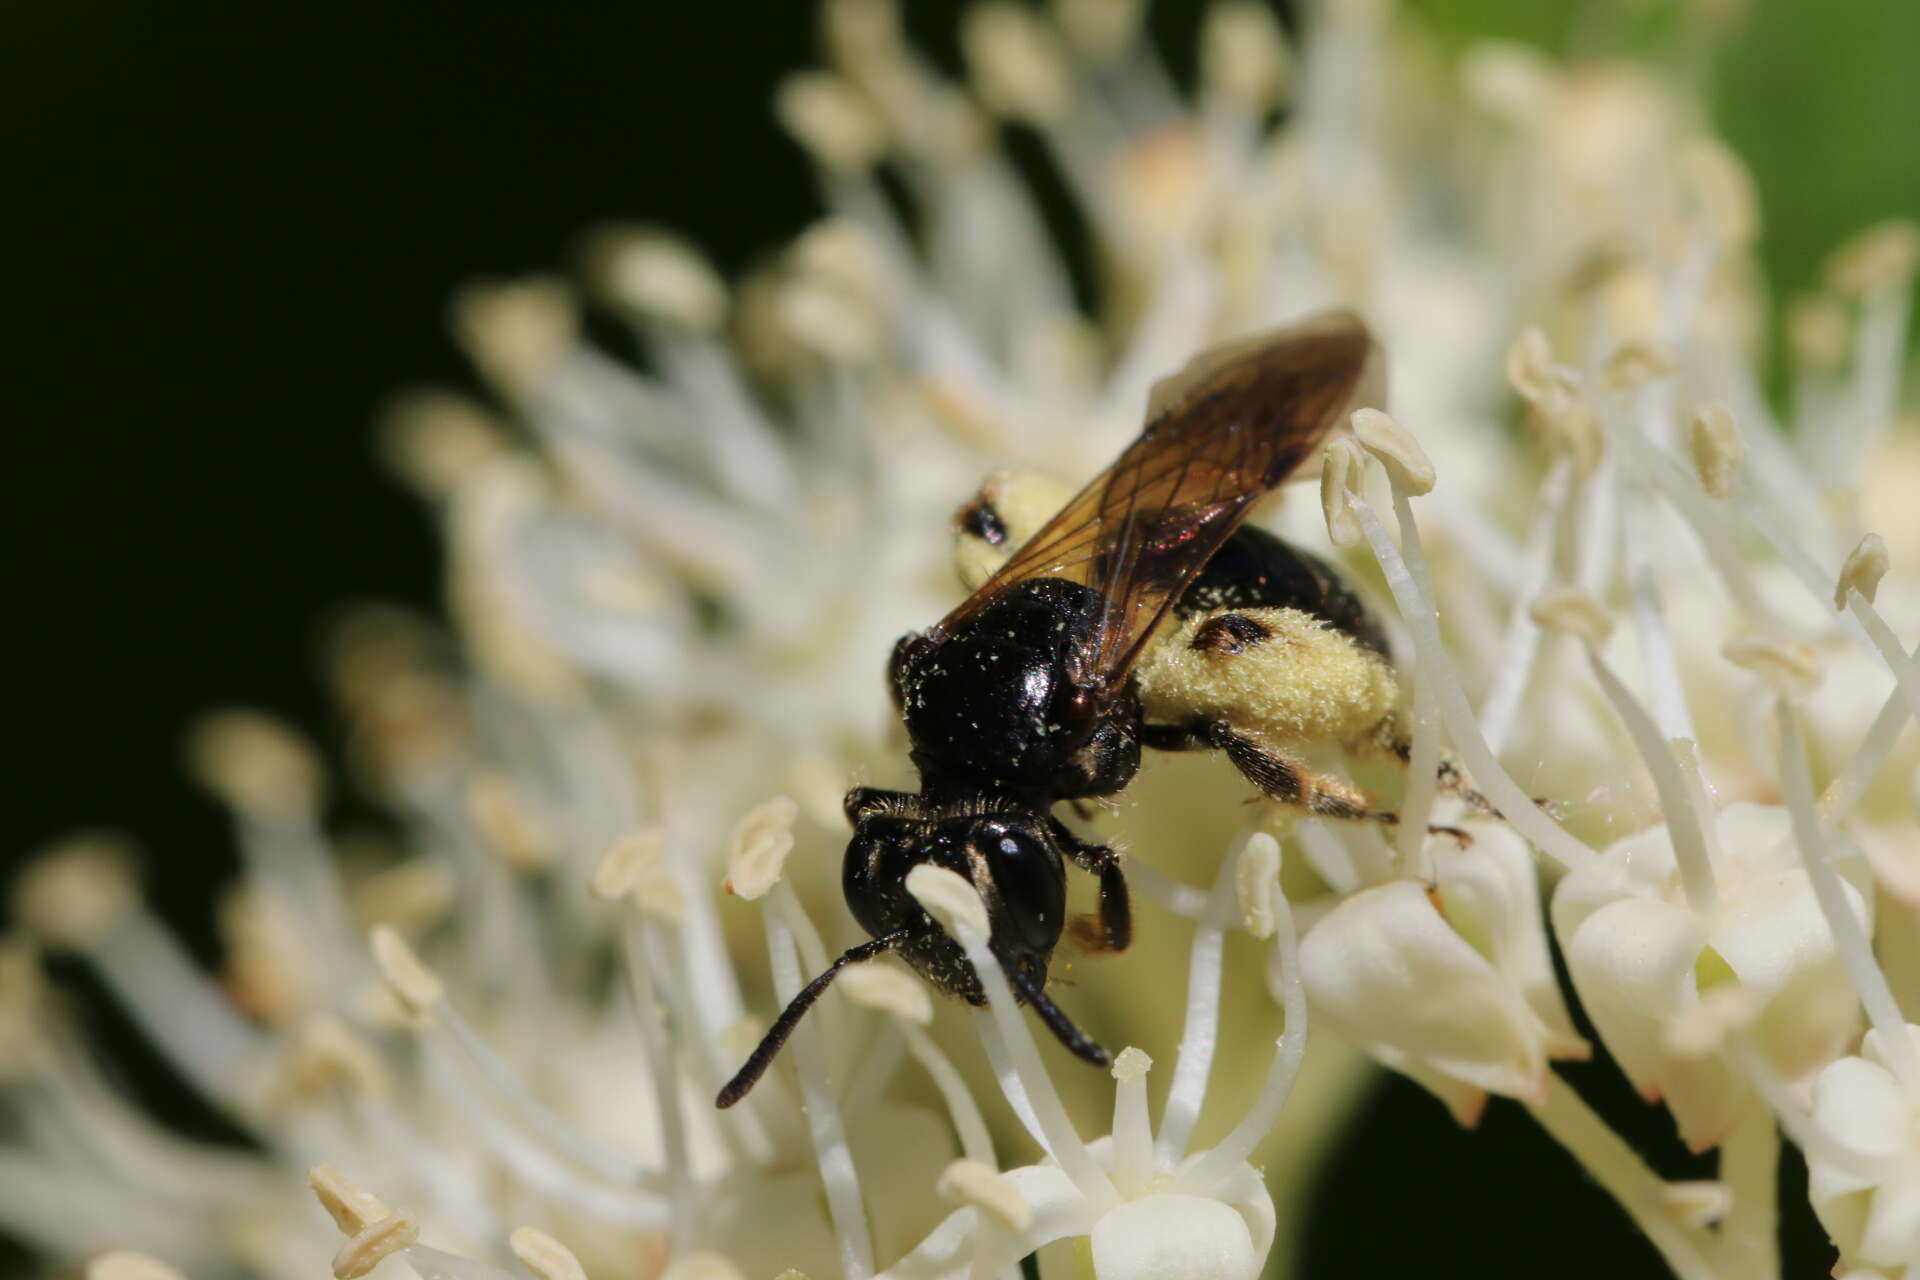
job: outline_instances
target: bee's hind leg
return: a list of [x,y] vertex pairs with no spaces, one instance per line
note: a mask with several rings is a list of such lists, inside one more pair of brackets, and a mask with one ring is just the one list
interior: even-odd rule
[[[1237,731],[1224,720],[1198,720],[1189,726],[1148,726],[1142,740],[1147,745],[1165,750],[1214,749],[1223,751],[1238,770],[1264,794],[1283,803],[1299,806],[1314,816],[1397,825],[1399,813],[1373,809],[1365,793],[1335,777],[1314,772],[1302,762]],[[1472,842],[1469,834],[1455,827],[1429,826],[1429,833],[1454,837],[1464,844]]]
[[1144,725],[1141,740],[1145,745],[1161,750],[1218,750],[1224,752],[1237,769],[1264,794],[1283,803],[1300,806],[1314,815],[1348,820],[1390,819],[1394,816],[1375,813],[1363,792],[1332,776],[1315,773],[1302,762],[1235,730],[1227,721],[1216,719],[1198,719],[1186,725]]
[[[1437,767],[1437,776],[1440,787],[1480,813],[1495,819],[1504,820],[1504,814],[1489,799],[1470,784],[1464,772],[1455,760],[1443,755]],[[1395,738],[1388,743],[1387,748],[1403,765],[1410,763],[1411,746],[1404,738]],[[1532,797],[1533,804],[1555,818],[1562,816],[1562,805],[1553,799],[1542,797]]]
[[1050,816],[1048,820],[1054,838],[1075,864],[1100,878],[1098,915],[1089,927],[1077,918],[1070,927],[1077,940],[1089,950],[1124,951],[1130,946],[1132,929],[1130,891],[1119,856],[1111,847],[1085,843],[1060,821]]

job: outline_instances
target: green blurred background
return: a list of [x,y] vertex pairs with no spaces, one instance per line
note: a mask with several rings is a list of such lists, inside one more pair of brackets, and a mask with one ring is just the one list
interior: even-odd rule
[[[211,888],[232,872],[223,816],[181,778],[175,744],[189,718],[215,704],[259,704],[327,739],[335,727],[311,660],[318,627],[344,601],[377,597],[437,608],[439,553],[425,516],[373,464],[368,433],[378,405],[397,388],[424,380],[469,380],[444,331],[445,298],[467,277],[564,268],[579,231],[612,217],[682,228],[731,271],[772,249],[818,211],[806,165],[773,125],[767,101],[778,78],[812,59],[811,6],[796,0],[690,5],[443,0],[298,6],[206,0],[9,0],[0,13],[9,424],[0,437],[0,700],[16,750],[0,844],[7,861],[80,824],[131,830],[154,851],[153,897],[203,955],[211,953]],[[1812,283],[1824,255],[1866,222],[1920,214],[1920,1],[1758,0],[1690,5],[1532,0],[1420,0],[1413,7],[1453,45],[1491,34],[1566,52],[1669,54],[1688,23],[1729,21],[1708,71],[1717,123],[1754,170],[1764,208],[1763,254],[1779,300]],[[1319,1201],[1305,1275],[1388,1276],[1459,1265],[1482,1277],[1537,1276],[1541,1259],[1566,1258],[1558,1275],[1655,1275],[1657,1266],[1604,1199],[1511,1108],[1495,1107],[1479,1134],[1459,1134],[1427,1097],[1397,1084],[1353,1132]],[[104,1007],[96,1015],[129,1056],[126,1079],[177,1126],[217,1136],[219,1124],[139,1052]],[[958,2],[909,0],[911,27],[938,59],[953,62]],[[1652,1150],[1671,1136],[1602,1068],[1580,1075]],[[1191,54],[1195,7],[1160,3],[1152,20],[1176,60]],[[1828,1260],[1801,1207],[1793,1274],[1821,1274]]]
[[1920,3],[1909,0],[1714,0],[1691,5],[1649,0],[1567,4],[1548,0],[1417,0],[1409,6],[1452,44],[1490,37],[1523,41],[1564,54],[1636,54],[1663,58],[1691,29],[1714,28],[1709,100],[1717,127],[1752,169],[1765,211],[1761,254],[1779,300],[1790,297],[1816,280],[1823,257],[1862,224],[1888,217],[1920,215]]

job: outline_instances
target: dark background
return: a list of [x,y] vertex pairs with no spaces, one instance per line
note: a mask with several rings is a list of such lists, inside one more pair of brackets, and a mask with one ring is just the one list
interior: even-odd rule
[[[0,19],[0,129],[4,129],[6,282],[0,300],[7,406],[0,456],[0,709],[12,747],[0,831],[0,863],[81,825],[126,829],[150,848],[155,900],[203,951],[209,943],[209,890],[232,866],[223,817],[183,779],[177,742],[197,712],[236,702],[276,711],[325,739],[332,725],[314,662],[314,637],[333,607],[357,599],[435,604],[439,554],[426,519],[373,461],[368,429],[382,400],[410,383],[467,379],[444,326],[445,298],[466,278],[563,268],[582,229],[619,216],[687,230],[729,271],[776,246],[817,210],[808,169],[771,122],[771,85],[811,59],[811,5],[778,0],[735,5],[430,3],[304,5],[11,0]],[[1396,1083],[1337,1163],[1309,1244],[1311,1275],[1398,1275],[1450,1261],[1482,1277],[1534,1275],[1548,1257],[1562,1276],[1660,1273],[1614,1210],[1515,1109],[1497,1104],[1479,1136],[1461,1136],[1425,1096]],[[1906,68],[1920,52],[1919,6],[1849,0],[1815,9],[1829,24],[1814,45],[1779,6],[1763,4],[1722,67],[1723,122],[1761,172],[1776,279],[1804,282],[1818,253],[1858,222],[1917,207]],[[1566,24],[1509,2],[1454,7],[1448,21],[1554,41]],[[956,3],[916,5],[912,24],[938,55],[951,55]],[[189,1129],[206,1121],[159,1085],[154,1095]],[[1819,1274],[1828,1260],[1811,1242],[1794,1274]],[[1156,24],[1179,33],[1187,17],[1162,4]],[[1615,1095],[1619,1114],[1655,1114]]]

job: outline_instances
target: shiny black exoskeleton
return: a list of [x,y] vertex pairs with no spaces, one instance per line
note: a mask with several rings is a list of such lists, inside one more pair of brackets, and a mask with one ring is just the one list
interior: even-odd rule
[[[993,930],[990,944],[1018,995],[1067,1046],[1092,1063],[1107,1065],[1107,1051],[1079,1030],[1044,992],[1049,961],[1066,927],[1066,859],[1100,878],[1098,926],[1084,939],[1091,947],[1119,951],[1131,943],[1131,902],[1119,858],[1109,847],[1085,843],[1050,811],[1055,803],[1113,795],[1126,788],[1139,768],[1143,739],[1174,750],[1191,746],[1180,729],[1143,725],[1140,701],[1130,690],[1104,705],[1071,677],[1102,603],[1091,589],[1063,579],[1038,578],[1019,584],[946,634],[911,633],[896,646],[889,673],[923,784],[919,794],[857,787],[846,797],[846,815],[856,831],[846,851],[842,882],[849,909],[874,940],[845,954],[808,986],[720,1098],[724,1106],[746,1094],[804,1010],[842,967],[893,950],[936,986],[978,1006],[985,992],[960,948],[905,889],[907,874],[927,862],[962,875],[981,893]],[[1378,625],[1330,565],[1262,530],[1239,528],[1174,604],[1173,614],[1283,606],[1313,614],[1378,654],[1387,650]]]
[[[847,903],[873,940],[849,950],[798,993],[717,1100],[725,1108],[747,1094],[806,1010],[843,967],[893,949],[940,989],[981,1004],[985,991],[964,953],[905,887],[910,871],[926,863],[964,876],[983,900],[991,931],[987,944],[1019,998],[1081,1057],[1104,1066],[1109,1058],[1044,993],[1050,958],[1065,929],[1067,859],[1099,877],[1099,912],[1086,940],[1097,948],[1124,949],[1132,932],[1127,882],[1114,850],[1082,841],[1051,813],[1055,804],[1115,794],[1134,778],[1143,748],[1220,750],[1268,795],[1333,817],[1369,816],[1353,794],[1320,798],[1301,767],[1199,704],[1177,724],[1145,725],[1135,666],[1169,619],[1205,612],[1188,646],[1228,658],[1265,641],[1265,626],[1235,609],[1292,608],[1312,614],[1377,657],[1385,655],[1378,630],[1329,567],[1265,534],[1241,528],[1252,502],[1294,474],[1357,405],[1374,403],[1384,382],[1380,351],[1359,316],[1331,310],[1288,327],[1211,348],[1150,389],[1143,431],[1113,463],[1019,545],[978,588],[935,626],[898,643],[889,672],[922,785],[918,794],[857,788],[845,800],[854,831],[842,873]],[[959,517],[963,534],[995,547],[1011,541],[988,488]]]
[[[857,789],[847,797],[847,813],[856,830],[844,864],[843,889],[856,918],[873,938],[898,937],[892,947],[940,987],[979,1004],[981,988],[956,946],[907,893],[903,881],[913,866],[926,861],[966,876],[981,891],[994,926],[992,945],[1019,992],[1057,1033],[1072,1027],[1042,995],[1048,960],[1065,927],[1065,858],[1101,877],[1100,927],[1088,941],[1118,951],[1130,942],[1130,903],[1119,860],[1109,848],[1084,843],[1050,812],[1054,803],[1115,795],[1129,784],[1139,768],[1143,739],[1180,750],[1182,730],[1143,724],[1140,702],[1130,689],[1104,706],[1071,677],[1102,603],[1093,591],[1065,580],[1041,578],[1021,583],[944,635],[911,634],[897,645],[890,674],[923,785],[920,794]],[[1240,528],[1174,604],[1173,615],[1280,606],[1313,614],[1378,654],[1387,648],[1378,626],[1329,564],[1261,530]],[[1061,1038],[1085,1056],[1104,1062],[1104,1052],[1075,1030]]]

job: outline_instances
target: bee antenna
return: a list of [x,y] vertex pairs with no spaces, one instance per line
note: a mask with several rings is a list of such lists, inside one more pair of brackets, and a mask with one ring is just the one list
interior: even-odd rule
[[905,940],[906,931],[901,930],[853,947],[840,956],[795,995],[740,1069],[718,1094],[715,1105],[721,1109],[729,1108],[744,1098],[760,1079],[790,1036],[802,1017],[824,992],[844,967],[874,958]]
[[1078,1057],[1096,1067],[1105,1068],[1111,1066],[1111,1056],[1106,1049],[1078,1028],[1029,976],[1014,966],[1003,962],[1002,966],[1016,991],[1060,1042]]

